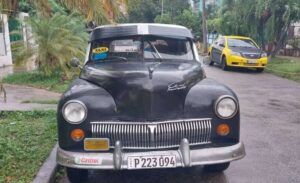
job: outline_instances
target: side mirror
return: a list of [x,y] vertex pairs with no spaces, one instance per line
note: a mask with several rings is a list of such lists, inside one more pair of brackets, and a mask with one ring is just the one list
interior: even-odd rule
[[223,44],[219,44],[220,47],[225,47],[225,45]]
[[77,58],[75,57],[71,59],[70,64],[71,66],[75,68],[80,67],[81,69],[80,60]]

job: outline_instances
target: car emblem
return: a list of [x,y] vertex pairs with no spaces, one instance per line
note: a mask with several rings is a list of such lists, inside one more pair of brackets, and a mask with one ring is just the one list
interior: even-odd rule
[[147,126],[150,132],[150,143],[152,147],[155,145],[154,140],[155,142],[154,134],[157,128],[157,125],[156,124],[152,124]]
[[186,85],[183,83],[173,83],[169,85],[168,84],[168,88],[167,91],[171,91],[178,90],[186,89]]

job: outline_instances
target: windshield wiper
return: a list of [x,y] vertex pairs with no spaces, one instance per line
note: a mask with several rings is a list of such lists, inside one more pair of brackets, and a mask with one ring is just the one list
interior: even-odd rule
[[[162,61],[162,57],[156,48],[155,45],[152,44],[151,41],[147,40],[147,41],[150,45],[154,51],[155,51],[158,56],[158,58],[160,61],[161,63]],[[153,53],[154,52],[150,52],[154,55],[153,56],[157,57],[153,54]]]

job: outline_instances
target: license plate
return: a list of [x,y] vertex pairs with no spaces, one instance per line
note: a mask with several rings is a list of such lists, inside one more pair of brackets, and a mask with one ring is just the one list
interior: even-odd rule
[[109,150],[109,139],[107,138],[85,138],[84,143],[84,149],[88,151],[105,151]]
[[256,64],[257,62],[257,60],[247,60],[247,63],[250,64]]
[[128,157],[128,169],[144,169],[161,168],[171,168],[176,167],[176,158],[175,156],[171,156],[163,155],[161,156],[132,156]]

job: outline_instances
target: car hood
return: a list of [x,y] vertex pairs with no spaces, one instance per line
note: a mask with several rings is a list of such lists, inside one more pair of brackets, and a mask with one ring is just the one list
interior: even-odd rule
[[[96,64],[87,64],[84,68],[81,74],[81,78],[98,85],[103,88],[111,94],[115,101],[117,108],[116,110],[120,120],[148,121],[155,120],[172,119],[179,118],[183,116],[185,98],[190,88],[204,78],[204,74],[200,63],[193,61],[164,61],[162,62],[108,62]],[[102,101],[94,101],[98,103]]]
[[262,50],[258,48],[254,48],[240,47],[230,47],[230,51],[231,50],[235,52],[243,53],[256,54],[261,54],[262,52]]

